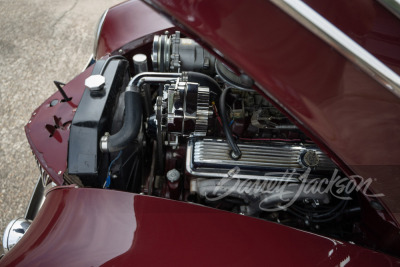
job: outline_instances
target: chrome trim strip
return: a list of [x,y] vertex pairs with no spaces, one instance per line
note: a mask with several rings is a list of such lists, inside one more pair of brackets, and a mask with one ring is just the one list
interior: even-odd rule
[[301,24],[316,35],[333,47],[340,53],[363,70],[378,82],[381,84],[398,97],[400,97],[400,77],[388,67],[359,45],[336,27],[311,8],[300,0],[269,0]]
[[400,19],[400,0],[376,0],[381,4],[387,9]]
[[98,24],[96,25],[95,32],[95,37],[93,51],[93,59],[97,60],[96,56],[97,56],[98,43],[99,41],[100,36],[105,19],[107,14],[109,10],[108,8],[102,15],[100,19],[99,20]]
[[[24,218],[28,219],[29,220],[34,220],[43,203],[44,203],[45,197],[45,188],[42,183],[41,179],[41,175],[39,177],[33,192],[31,196],[31,198],[26,210]],[[52,183],[48,184],[51,185]]]

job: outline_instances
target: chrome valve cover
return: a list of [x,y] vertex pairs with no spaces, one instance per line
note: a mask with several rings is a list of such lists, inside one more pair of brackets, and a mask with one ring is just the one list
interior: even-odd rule
[[[309,168],[314,172],[330,170],[335,169],[335,165],[318,147],[300,144],[289,144],[281,142],[273,142],[260,144],[256,142],[239,143],[238,145],[242,152],[242,157],[238,160],[233,160],[230,156],[230,148],[224,139],[210,139],[212,138],[197,139],[193,138],[188,144],[187,155],[187,171],[195,176],[210,177],[221,177],[221,174],[225,174],[230,170],[239,167],[243,178],[250,179],[263,176],[267,173],[277,172],[282,173],[293,171],[300,174]],[[309,155],[312,154],[314,158],[313,164],[309,166],[305,165],[311,160],[304,159],[304,155]],[[294,177],[293,175],[290,180]]]

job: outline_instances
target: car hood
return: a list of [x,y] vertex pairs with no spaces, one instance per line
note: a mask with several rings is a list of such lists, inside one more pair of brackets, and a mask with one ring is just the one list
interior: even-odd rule
[[[398,193],[400,188],[400,134],[400,103],[399,98],[322,40],[281,10],[270,1],[246,0],[235,1],[234,5],[228,1],[220,0],[210,1],[170,0],[147,0],[151,5],[174,20],[199,42],[211,49],[229,64],[231,62],[255,80],[258,88],[264,92],[267,98],[274,102],[335,161],[348,176],[354,177],[357,182],[370,179],[372,182],[367,195],[380,195],[382,201],[391,211],[398,222],[400,218],[400,197]],[[375,1],[362,1],[357,9],[364,10],[353,17],[354,7],[347,1],[316,1],[308,0],[308,4],[330,20],[338,27],[394,71],[400,74],[400,32],[395,30],[400,28],[400,21]]]

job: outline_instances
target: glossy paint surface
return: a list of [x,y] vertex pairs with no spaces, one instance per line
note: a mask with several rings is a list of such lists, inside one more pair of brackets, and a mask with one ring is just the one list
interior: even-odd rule
[[360,0],[348,1],[344,0],[330,1],[304,0],[307,4],[341,30],[385,64],[398,74],[400,74],[400,41],[399,20],[388,12],[378,1],[368,1]]
[[[400,215],[400,182],[400,134],[400,102],[398,98],[324,42],[270,2],[257,0],[236,0],[234,5],[222,0],[193,2],[189,0],[157,0],[151,1],[156,8],[173,17],[181,23],[191,35],[196,36],[209,47],[213,47],[226,60],[233,63],[253,78],[264,92],[268,96],[298,121],[298,125],[306,132],[350,175],[357,174],[365,179],[374,178],[370,189],[385,196],[380,198],[393,214],[392,223],[398,226]],[[373,1],[356,1],[359,5],[367,10],[366,15],[351,4],[338,4],[334,1],[306,1],[319,6],[319,10],[324,9],[327,17],[336,19],[333,23],[343,22],[338,27],[345,32],[359,35],[356,39],[361,45],[398,72],[400,47],[398,42],[400,25],[400,20]],[[345,14],[349,14],[350,18],[342,19]],[[332,11],[327,5],[336,6]]]
[[25,128],[27,139],[36,158],[55,183],[59,185],[63,184],[63,175],[67,167],[67,160],[69,133],[69,128],[85,88],[84,83],[85,79],[92,73],[92,66],[66,84],[63,88],[67,95],[71,100],[67,102],[62,102],[63,98],[61,94],[57,91],[32,113],[32,116]]
[[249,266],[273,264],[283,266],[303,265],[314,266],[338,265],[345,262],[347,266],[376,266],[400,264],[398,259],[346,243],[297,230],[273,223],[192,204],[122,192],[97,189],[64,188],[55,188],[48,193],[44,206],[21,241],[0,261],[0,265],[5,266],[173,266]]
[[174,26],[166,19],[162,16],[158,14],[148,6],[142,2],[138,1],[127,1],[109,10],[105,19],[99,40],[97,54],[97,58],[100,58],[105,55],[113,52],[122,48],[122,53],[126,52],[127,48],[122,47],[134,40],[134,45],[128,48],[132,49],[153,41],[153,33],[161,32]]

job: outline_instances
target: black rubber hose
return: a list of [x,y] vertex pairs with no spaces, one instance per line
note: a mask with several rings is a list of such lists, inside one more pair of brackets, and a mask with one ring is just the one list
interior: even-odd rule
[[114,152],[119,151],[127,147],[129,143],[133,141],[137,136],[141,127],[142,111],[142,100],[140,93],[129,91],[125,91],[125,109],[123,125],[121,129],[115,134],[110,136],[107,143],[107,147],[109,152]]
[[228,143],[232,150],[231,155],[232,159],[237,160],[241,157],[242,154],[233,137],[227,118],[225,106],[225,102],[228,91],[229,92],[230,88],[226,88],[222,93],[219,100],[219,114],[220,112],[221,119],[223,126],[223,130],[225,135],[227,139],[227,143]]
[[201,73],[195,72],[187,72],[188,81],[190,82],[194,82],[198,83],[202,86],[206,86],[210,89],[211,93],[211,99],[215,101],[219,98],[222,92],[222,91],[220,87],[216,81],[209,76]]
[[99,74],[102,75],[104,75],[104,73],[108,65],[111,61],[115,59],[119,59],[123,60],[128,61],[126,58],[120,55],[114,55],[116,56],[111,56],[105,60],[105,61],[101,69]]
[[315,223],[321,223],[331,221],[335,219],[341,215],[342,215],[348,203],[348,201],[344,201],[344,203],[341,209],[335,213],[334,214],[332,217],[321,219],[314,219],[312,218],[309,220]]

